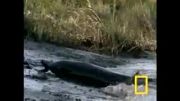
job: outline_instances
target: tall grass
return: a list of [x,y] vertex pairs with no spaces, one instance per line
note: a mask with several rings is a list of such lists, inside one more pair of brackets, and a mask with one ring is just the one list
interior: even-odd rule
[[25,30],[25,38],[32,38],[36,40],[41,40],[51,42],[62,45],[71,47],[82,48],[82,47],[88,50],[97,52],[101,52],[109,54],[118,54],[122,52],[128,52],[130,53],[144,51],[146,50],[150,51],[154,51],[156,48],[156,0],[25,0],[24,12]]

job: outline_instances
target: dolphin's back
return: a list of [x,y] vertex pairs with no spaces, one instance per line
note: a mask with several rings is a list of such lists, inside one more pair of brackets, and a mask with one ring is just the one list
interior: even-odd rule
[[129,77],[115,73],[112,72],[107,70],[102,67],[86,63],[70,61],[58,61],[60,62],[56,62],[51,65],[52,67],[51,71],[55,73],[56,74],[61,73],[59,74],[63,73],[67,73],[75,75],[87,77],[95,79],[109,83],[113,83],[126,81],[126,80],[130,78],[131,77]]

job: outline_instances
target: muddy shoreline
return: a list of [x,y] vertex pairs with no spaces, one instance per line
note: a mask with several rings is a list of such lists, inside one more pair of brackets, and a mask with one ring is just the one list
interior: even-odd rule
[[[60,78],[55,77],[51,72],[47,72],[47,79],[45,80],[40,79],[31,77],[39,75],[36,71],[32,70],[24,69],[24,101],[156,101],[156,84],[155,86],[154,84],[155,88],[150,88],[149,95],[145,96],[137,96],[133,94],[133,84],[132,86],[128,86],[124,84],[120,84],[115,86],[111,86],[111,85],[107,87],[101,88],[88,87],[86,86],[75,84],[71,82],[65,81]],[[79,61],[93,64],[101,66],[107,69],[120,74],[127,75],[131,76],[135,71],[140,70],[144,71],[148,76],[152,78],[156,78],[156,58],[142,58],[138,59],[130,58],[129,57],[125,58],[118,57],[116,58],[108,56],[96,54],[95,53],[82,51],[69,48],[62,47],[58,47],[54,45],[49,44],[30,41],[25,40],[24,43],[24,53],[25,59],[29,59],[35,61],[39,61],[42,59],[54,61],[66,60]],[[42,68],[41,66],[36,66],[37,69]]]

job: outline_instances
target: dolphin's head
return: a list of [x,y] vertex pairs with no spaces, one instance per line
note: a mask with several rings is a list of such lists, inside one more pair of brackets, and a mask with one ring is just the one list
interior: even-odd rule
[[50,64],[53,62],[45,60],[41,60],[41,63],[43,67],[44,65],[44,69],[42,70],[39,71],[41,72],[47,72],[50,68]]

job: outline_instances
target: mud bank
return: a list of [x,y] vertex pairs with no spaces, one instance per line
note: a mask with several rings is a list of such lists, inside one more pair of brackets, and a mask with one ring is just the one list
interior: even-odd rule
[[[77,84],[72,82],[66,81],[60,78],[55,77],[51,72],[48,72],[45,79],[39,78],[38,77],[39,74],[35,71],[31,69],[30,70],[26,69],[24,69],[24,101],[156,101],[156,84],[152,85],[153,87],[154,88],[149,88],[149,94],[147,95],[140,96],[134,95],[134,87],[123,84],[124,83],[113,86],[109,85],[109,86],[103,88],[99,88],[82,85]],[[57,46],[45,43],[39,43],[25,40],[24,45],[24,55],[25,59],[28,59],[39,62],[41,59],[54,61],[67,60],[86,62],[104,67],[109,70],[120,74],[132,76],[135,71],[140,70],[147,74],[148,76],[152,78],[156,78],[156,58],[150,59],[138,59],[128,58],[116,57],[116,58],[103,55],[101,55],[89,52],[62,47],[57,47]],[[44,67],[38,66],[34,67],[38,69],[43,68]]]

